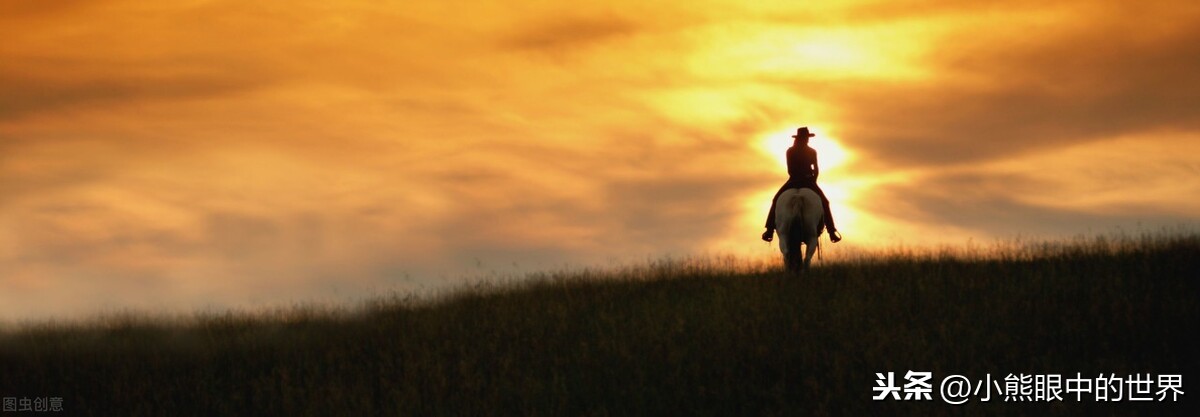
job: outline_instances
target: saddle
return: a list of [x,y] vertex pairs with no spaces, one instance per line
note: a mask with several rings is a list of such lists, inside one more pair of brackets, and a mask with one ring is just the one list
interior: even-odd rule
[[817,190],[815,179],[808,177],[809,178],[795,179],[790,179],[785,183],[784,190],[791,189],[801,189],[806,188],[811,189],[816,192]]

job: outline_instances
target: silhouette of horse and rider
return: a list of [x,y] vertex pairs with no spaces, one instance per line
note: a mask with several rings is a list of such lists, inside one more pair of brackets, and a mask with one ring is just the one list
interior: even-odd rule
[[[791,189],[808,189],[813,191],[819,198],[823,211],[821,225],[811,225],[812,230],[800,235],[807,235],[803,239],[792,242],[784,242],[785,235],[792,233],[790,221],[787,227],[782,227],[779,232],[781,238],[780,247],[784,251],[785,261],[788,261],[789,253],[795,250],[797,244],[803,241],[809,242],[809,255],[804,261],[802,266],[806,267],[811,258],[812,247],[820,233],[820,227],[823,226],[834,243],[841,241],[842,237],[835,227],[827,197],[816,182],[820,172],[816,150],[809,146],[809,139],[816,136],[806,127],[799,127],[795,135],[793,146],[787,149],[786,156],[789,178],[781,187],[772,199],[772,204],[765,223],[766,230],[762,235],[763,241],[772,242],[776,229],[777,216],[788,220],[797,214],[786,208],[778,214],[776,209],[782,194]],[[800,204],[800,198],[789,194],[789,204]],[[792,203],[792,198],[796,198],[796,202]]]

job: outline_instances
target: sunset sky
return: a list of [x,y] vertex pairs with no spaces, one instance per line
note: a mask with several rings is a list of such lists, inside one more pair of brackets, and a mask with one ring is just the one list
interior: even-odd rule
[[678,256],[730,253],[749,257],[775,255],[778,249],[758,240],[770,196],[787,177],[782,158],[796,126],[811,126],[825,185],[846,240],[827,251],[864,248],[1194,227],[1200,219],[1200,1],[654,1],[275,1],[0,0],[0,321],[84,314],[110,309],[190,309],[253,306],[384,292],[444,288],[467,276],[617,264]]

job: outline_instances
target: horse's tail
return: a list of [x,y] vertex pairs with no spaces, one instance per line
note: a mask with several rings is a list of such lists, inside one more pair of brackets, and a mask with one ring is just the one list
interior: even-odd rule
[[804,208],[806,204],[799,189],[797,189],[786,202],[788,212],[792,215],[788,221],[789,225],[788,230],[788,248],[792,251],[798,253],[800,246],[810,238],[808,228],[804,226],[806,222],[804,218]]
[[820,235],[823,222],[823,217],[824,209],[820,197],[815,192],[810,189],[803,189],[798,200],[797,204],[798,208],[796,212],[801,226],[798,235],[801,235],[802,242],[808,242],[811,240],[816,240]]

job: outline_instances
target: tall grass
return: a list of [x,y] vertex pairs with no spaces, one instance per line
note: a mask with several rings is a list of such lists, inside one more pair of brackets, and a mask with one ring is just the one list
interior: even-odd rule
[[[525,416],[966,415],[1155,415],[1188,414],[1200,365],[1197,326],[1200,235],[1167,234],[1133,237],[1105,236],[1062,242],[1018,242],[927,251],[900,249],[843,258],[816,266],[802,277],[785,274],[776,264],[725,257],[656,261],[644,265],[535,274],[518,281],[477,284],[435,298],[392,295],[344,309],[311,305],[273,311],[213,313],[171,317],[111,316],[85,322],[32,324],[0,334],[0,397],[60,397],[71,415],[521,415]],[[876,372],[933,371],[935,383],[948,374],[1001,378],[1009,373],[1082,375],[1183,374],[1185,396],[1175,403],[1099,403],[1091,400],[1028,404],[993,402],[951,406],[941,402],[871,401]]]

